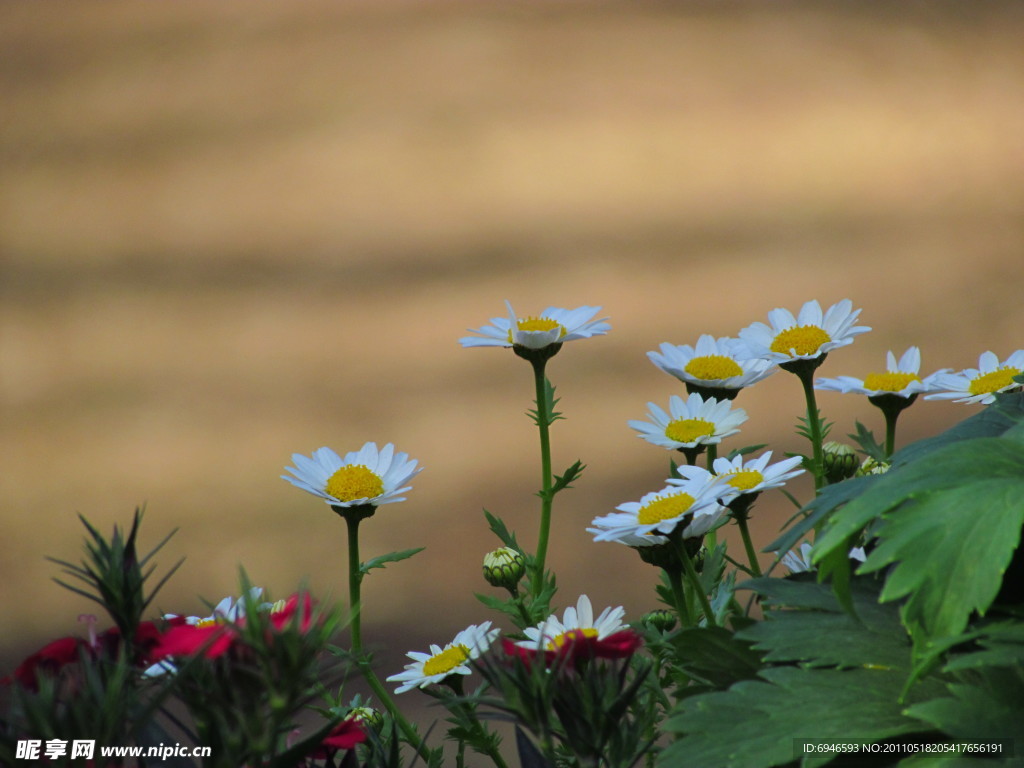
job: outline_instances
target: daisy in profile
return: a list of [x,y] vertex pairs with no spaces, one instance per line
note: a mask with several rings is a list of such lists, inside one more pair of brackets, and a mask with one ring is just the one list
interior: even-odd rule
[[909,347],[897,362],[893,351],[887,351],[887,363],[885,372],[870,372],[863,380],[848,376],[817,379],[815,389],[866,395],[870,403],[882,410],[887,425],[886,452],[891,455],[895,446],[895,428],[899,413],[913,403],[921,393],[935,392],[939,387],[938,381],[950,369],[943,369],[922,379],[920,375],[921,356],[918,347]]
[[491,622],[487,621],[479,625],[472,625],[458,633],[453,640],[442,648],[434,643],[430,647],[430,653],[412,651],[405,654],[414,661],[405,666],[405,671],[388,677],[386,681],[402,683],[394,692],[401,693],[416,688],[425,688],[430,685],[441,682],[452,675],[466,676],[472,673],[470,662],[480,657],[490,646],[499,633],[498,629],[490,629]]
[[815,360],[819,362],[832,350],[851,344],[856,336],[869,331],[870,327],[854,326],[861,310],[854,310],[850,299],[844,299],[824,312],[816,299],[806,302],[795,317],[788,309],[774,308],[768,315],[769,324],[756,322],[739,332],[739,336],[746,346],[748,355],[753,358],[762,358],[783,367],[800,360]]
[[720,502],[729,500],[735,495],[734,491],[705,469],[694,466],[682,466],[677,470],[685,476],[661,490],[644,495],[639,501],[623,503],[616,508],[617,512],[593,519],[592,524],[595,541],[635,541],[636,537],[668,535],[682,525],[682,538],[693,538],[701,536],[717,523],[726,511]]
[[293,476],[281,475],[283,479],[297,487],[321,498],[334,508],[373,506],[404,501],[400,494],[411,489],[406,483],[419,472],[416,460],[409,460],[408,454],[402,452],[396,453],[393,445],[389,443],[379,450],[374,442],[368,442],[359,451],[346,453],[344,459],[328,447],[319,448],[309,457],[298,453],[291,456],[295,466],[285,468]]
[[816,381],[815,387],[820,390],[867,395],[869,399],[886,395],[893,395],[911,401],[919,394],[938,390],[937,379],[950,370],[945,368],[924,378],[920,376],[921,357],[919,347],[909,347],[898,361],[892,351],[887,351],[887,364],[884,372],[872,372],[865,376],[863,380],[848,376],[842,376],[835,378],[821,378]]
[[623,658],[632,654],[641,644],[640,637],[622,623],[624,612],[622,607],[606,608],[595,618],[591,602],[587,595],[580,595],[575,607],[566,608],[561,619],[553,614],[536,626],[525,629],[526,639],[515,643],[506,642],[505,651],[528,661],[539,654],[544,654],[547,660],[563,658],[573,661],[578,658]]
[[670,397],[668,413],[654,403],[648,403],[649,421],[631,420],[627,424],[637,431],[639,437],[655,445],[672,450],[702,449],[708,445],[718,444],[723,438],[740,432],[739,426],[749,418],[743,409],[733,408],[729,400],[706,399],[694,392],[684,399],[676,395]]
[[705,334],[700,336],[695,346],[662,343],[658,352],[648,352],[647,356],[658,368],[682,381],[690,394],[696,392],[703,396],[721,399],[733,399],[741,388],[747,387],[765,378],[775,372],[776,368],[772,362],[758,358],[751,359],[745,345],[736,339],[726,337],[718,338]]
[[986,351],[980,355],[977,368],[964,370],[957,373],[942,373],[935,385],[942,391],[927,395],[925,399],[953,399],[957,402],[987,404],[994,402],[996,394],[1017,390],[1023,386],[1018,382],[1014,382],[1014,378],[1024,373],[1024,350],[1017,350],[1002,363],[994,352]]
[[508,316],[492,318],[490,324],[469,331],[479,335],[460,338],[460,343],[465,347],[495,346],[521,348],[527,350],[540,350],[567,342],[605,334],[611,329],[605,318],[594,319],[601,307],[582,306],[572,309],[549,307],[538,316],[518,317],[511,306],[510,302],[506,301]]

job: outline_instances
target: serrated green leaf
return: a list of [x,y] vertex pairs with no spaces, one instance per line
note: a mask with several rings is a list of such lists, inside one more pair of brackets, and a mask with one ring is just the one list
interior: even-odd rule
[[407,559],[425,549],[425,547],[419,547],[417,548],[409,549],[390,553],[376,557],[360,564],[360,573],[364,575],[374,568],[383,568],[386,564]]
[[784,608],[800,610],[767,610],[764,619],[737,633],[737,638],[752,643],[755,650],[763,651],[765,662],[797,662],[810,666],[858,667],[909,671],[911,647],[896,607],[878,604],[878,585],[871,579],[857,579],[851,586],[851,596],[855,606],[856,618],[845,612],[828,585],[810,581],[783,579],[757,579],[740,586],[755,589],[764,597],[762,604],[767,608]]
[[1024,670],[1010,669],[988,669],[986,674],[974,674],[972,683],[953,683],[948,686],[951,696],[918,703],[905,710],[908,716],[915,717],[958,739],[981,741],[1011,740],[1020,734],[1021,725],[1024,721]]
[[521,552],[523,551],[518,544],[514,533],[510,532],[502,519],[490,513],[485,508],[483,512],[490,528],[504,545]]
[[571,487],[571,483],[577,479],[585,468],[581,461],[578,460],[567,469],[563,475],[555,475],[553,484],[549,492],[551,498],[561,490]]
[[883,446],[876,440],[872,432],[863,424],[859,421],[855,421],[856,433],[847,434],[849,438],[854,441],[865,455],[879,462],[888,461],[888,457]]
[[997,395],[996,402],[986,407],[983,411],[968,418],[937,436],[920,440],[896,452],[892,457],[892,466],[897,466],[921,459],[928,454],[948,445],[965,440],[986,437],[998,437],[1024,422],[1024,393]]
[[937,449],[928,455],[927,461],[917,461],[890,470],[834,514],[820,539],[815,542],[815,562],[828,552],[845,544],[847,538],[858,533],[870,522],[909,499],[926,493],[961,487],[976,483],[987,483],[1000,478],[1024,482],[1024,451],[1017,442],[997,438],[980,438],[954,443]]
[[[711,766],[718,768],[768,768],[794,761],[794,739],[822,739],[876,741],[923,730],[921,722],[903,715],[898,699],[904,680],[902,672],[864,669],[830,670],[781,667],[764,670],[760,673],[762,680],[740,682],[728,690],[684,699],[666,723],[666,730],[683,735],[659,755],[656,765],[662,768],[673,768],[680,765]],[[930,683],[916,688],[914,692],[919,698],[931,698],[940,688]]]
[[923,495],[900,507],[897,513],[885,516],[877,534],[878,544],[860,570],[870,572],[890,567],[881,599],[887,601],[908,597],[902,609],[907,626],[919,626],[930,639],[962,633],[973,611],[983,614],[999,592],[1003,575],[1019,542],[1024,516],[1024,454],[1022,450],[1019,476],[1015,478],[994,477]]

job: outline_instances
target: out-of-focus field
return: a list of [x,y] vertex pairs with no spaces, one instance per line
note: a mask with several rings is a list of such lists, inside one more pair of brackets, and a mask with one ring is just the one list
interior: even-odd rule
[[[576,488],[558,497],[550,563],[558,571],[562,606],[586,591],[598,606],[624,604],[630,619],[653,607],[656,572],[623,546],[592,543],[584,529],[591,519],[662,485],[669,456],[636,438],[625,422],[683,387],[650,365],[644,354],[662,342],[693,343],[701,332],[730,336],[774,308],[851,298],[874,331],[828,358],[821,375],[862,375],[883,365],[885,352],[920,345],[926,370],[969,367],[988,348],[1003,356],[1024,346],[1024,15],[1020,3],[334,3],[6,3],[0,6],[0,442],[0,672],[57,633],[79,632],[76,616],[92,607],[48,580],[59,572],[44,556],[79,559],[82,513],[106,531],[145,502],[144,545],[180,527],[158,562],[187,561],[157,602],[162,610],[191,614],[237,589],[238,567],[279,596],[306,580],[326,600],[344,595],[344,527],[324,504],[278,479],[293,453],[392,441],[425,466],[404,503],[385,507],[364,525],[364,556],[427,544],[428,550],[367,579],[364,631],[387,674],[400,669],[402,654],[492,616],[475,600],[482,553],[496,545],[480,512],[485,506],[533,542],[538,475],[529,366],[505,350],[460,349],[458,337],[502,312],[507,297],[523,315],[548,306],[602,305],[614,328],[607,337],[567,345],[549,367],[566,417],[552,431],[558,469],[581,457],[588,469]],[[803,404],[796,378],[781,373],[739,396],[751,420],[728,448],[767,441],[780,453],[805,447],[791,432]],[[903,417],[902,440],[927,435],[977,411],[971,406],[920,401]],[[823,392],[819,402],[841,439],[859,419],[878,431],[882,418],[860,397]],[[792,509],[779,495],[755,509],[755,537],[765,545]]]

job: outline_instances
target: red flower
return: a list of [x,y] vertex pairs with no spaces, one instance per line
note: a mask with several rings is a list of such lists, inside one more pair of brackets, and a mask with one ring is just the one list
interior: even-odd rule
[[15,670],[11,676],[3,678],[0,683],[8,684],[14,680],[24,687],[33,690],[37,690],[37,676],[41,673],[53,675],[60,671],[64,666],[78,661],[80,657],[80,649],[85,648],[91,650],[87,642],[82,638],[70,636],[54,640],[26,658],[22,662]]

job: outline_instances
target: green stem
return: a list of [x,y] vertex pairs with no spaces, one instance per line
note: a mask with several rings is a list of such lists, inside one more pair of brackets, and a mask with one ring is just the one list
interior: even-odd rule
[[689,627],[694,625],[688,606],[688,603],[682,581],[681,572],[680,568],[675,568],[665,569],[668,576],[680,621],[683,626]]
[[537,597],[542,590],[545,570],[545,563],[550,531],[552,503],[553,499],[551,491],[553,485],[550,440],[549,433],[551,404],[547,402],[545,382],[545,372],[546,359],[531,360],[534,372],[537,412],[537,424],[539,432],[541,459],[542,487],[541,494],[541,516],[535,560],[535,573],[532,582],[533,597]]
[[818,411],[813,383],[814,369],[809,366],[796,371],[803,387],[807,406],[807,419],[813,455],[813,462],[812,466],[816,491],[820,490],[824,482],[823,442],[822,426]]
[[429,758],[429,753],[426,746],[412,725],[398,709],[390,695],[362,653],[361,624],[361,600],[360,596],[362,575],[358,541],[358,527],[363,517],[369,516],[361,509],[347,509],[339,513],[345,518],[348,530],[349,588],[350,625],[352,649],[361,673],[371,689],[397,723],[408,741],[425,761]]
[[[683,565],[683,569],[701,605],[708,626],[713,627],[717,626],[713,611],[687,549],[681,535],[681,531],[677,528],[669,538],[676,542],[676,548]],[[696,619],[692,625],[696,625]]]
[[887,460],[893,454],[895,445],[896,425],[900,411],[890,411],[886,410],[884,413],[886,422],[886,434],[885,451]]
[[[508,768],[507,764],[491,740],[487,738],[488,730],[476,716],[475,708],[464,701],[460,701],[456,705],[473,724],[473,729],[480,737],[480,742],[485,745],[486,754],[491,758],[497,768]],[[461,676],[452,675],[445,681],[460,700],[463,696],[463,685]],[[465,745],[460,741],[460,747]]]
[[747,555],[750,565],[752,574],[756,577],[760,578],[762,573],[752,541],[749,530],[746,516],[738,516],[736,519]]
[[717,457],[717,444],[707,444],[706,466],[708,471],[713,473],[713,464]]

